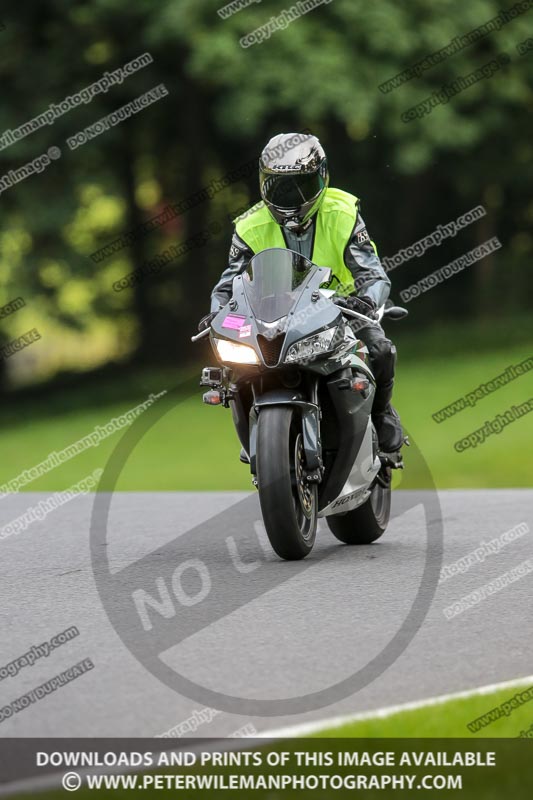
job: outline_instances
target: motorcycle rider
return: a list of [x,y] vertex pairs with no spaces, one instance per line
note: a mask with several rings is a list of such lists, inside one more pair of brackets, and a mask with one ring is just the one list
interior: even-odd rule
[[327,266],[333,271],[329,287],[343,297],[337,301],[369,318],[368,326],[358,320],[355,329],[357,336],[367,347],[376,383],[372,417],[377,432],[380,451],[385,454],[398,454],[404,440],[399,416],[391,404],[397,350],[374,318],[376,309],[385,303],[390,293],[390,281],[383,268],[360,212],[360,200],[346,191],[329,187],[329,172],[325,152],[316,136],[299,134],[279,134],[271,139],[262,152],[259,162],[259,182],[262,201],[235,220],[235,228],[230,248],[228,265],[211,294],[211,313],[199,321],[199,330],[205,329],[219,310],[231,299],[233,278],[245,270],[253,255],[267,248],[287,247],[321,266]]

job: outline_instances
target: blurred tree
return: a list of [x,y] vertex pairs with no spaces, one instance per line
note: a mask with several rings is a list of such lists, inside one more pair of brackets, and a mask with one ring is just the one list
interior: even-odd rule
[[[4,95],[0,116],[0,132],[14,128],[147,50],[155,61],[93,100],[0,152],[1,175],[57,145],[62,156],[46,170],[1,193],[0,274],[2,302],[22,294],[29,306],[1,323],[4,340],[42,321],[51,342],[63,334],[88,333],[99,353],[79,354],[80,367],[104,358],[136,357],[139,362],[182,359],[190,352],[189,337],[199,316],[206,311],[210,286],[224,267],[231,229],[227,215],[258,199],[256,174],[245,177],[126,248],[96,263],[89,257],[98,248],[256,156],[268,138],[276,132],[310,128],[322,139],[331,159],[332,183],[362,196],[366,219],[383,255],[389,256],[482,202],[488,217],[392,273],[396,291],[495,234],[504,248],[417,301],[415,324],[437,315],[488,314],[527,306],[533,285],[530,269],[533,205],[529,196],[533,144],[530,130],[532,54],[520,56],[515,46],[530,36],[530,14],[526,13],[390,92],[379,91],[379,84],[499,14],[499,0],[415,0],[402,6],[391,0],[335,0],[302,16],[261,43],[243,49],[238,40],[290,7],[281,0],[253,5],[223,21],[216,12],[224,0],[135,0],[93,0],[74,5],[65,0],[50,0],[46,3],[12,6],[1,33]],[[112,283],[174,243],[183,242],[218,220],[223,232],[170,263],[134,289],[114,293]],[[481,80],[422,118],[405,124],[400,115],[442,87],[502,54],[509,54],[510,64],[490,78]],[[158,84],[165,83],[170,95],[71,152],[65,139]]]

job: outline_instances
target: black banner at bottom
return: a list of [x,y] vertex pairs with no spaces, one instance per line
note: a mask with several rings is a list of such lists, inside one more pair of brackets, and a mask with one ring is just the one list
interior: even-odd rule
[[451,796],[466,800],[500,800],[504,796],[517,800],[533,797],[533,741],[526,739],[366,739],[298,738],[281,740],[249,739],[21,739],[0,739],[0,796],[58,798],[74,792],[81,799],[100,794],[122,798],[142,791],[142,797],[174,797],[216,800],[253,797],[275,800],[285,798],[348,798],[356,794],[370,798],[443,798]]

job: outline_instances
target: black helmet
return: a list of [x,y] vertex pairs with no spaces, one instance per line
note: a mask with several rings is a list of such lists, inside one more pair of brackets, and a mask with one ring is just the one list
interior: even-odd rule
[[309,134],[279,134],[271,139],[262,152],[259,162],[259,179],[261,196],[275,221],[290,230],[300,232],[306,229],[319,208],[329,183],[329,175],[326,155],[318,139]]

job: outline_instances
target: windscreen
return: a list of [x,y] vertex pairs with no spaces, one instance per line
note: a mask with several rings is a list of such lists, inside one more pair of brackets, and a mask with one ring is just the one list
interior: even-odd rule
[[311,274],[317,269],[315,265],[302,256],[288,249],[273,248],[261,252],[252,258],[244,274],[244,287],[247,298],[256,318],[265,322],[272,322],[286,316],[298,298]]

